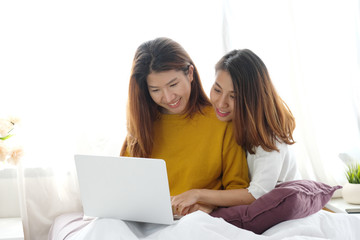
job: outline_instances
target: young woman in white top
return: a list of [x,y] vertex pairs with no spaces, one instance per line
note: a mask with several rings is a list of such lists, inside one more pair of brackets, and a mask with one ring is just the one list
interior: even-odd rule
[[210,94],[210,98],[219,121],[233,121],[234,133],[237,143],[246,150],[251,182],[247,189],[222,190],[194,189],[172,197],[172,203],[181,215],[189,213],[192,205],[199,202],[219,206],[231,206],[249,204],[273,189],[279,183],[300,178],[296,167],[296,163],[291,146],[295,143],[292,135],[295,127],[295,120],[289,108],[276,92],[264,63],[258,56],[248,49],[234,50],[222,57],[216,65],[216,78]]

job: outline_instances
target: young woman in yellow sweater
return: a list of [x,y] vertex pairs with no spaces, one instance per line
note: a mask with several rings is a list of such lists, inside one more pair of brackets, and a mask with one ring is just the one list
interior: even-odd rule
[[[244,150],[236,143],[231,123],[218,121],[210,102],[203,90],[197,68],[185,50],[176,42],[167,38],[158,38],[144,43],[139,46],[134,56],[129,85],[127,117],[127,136],[121,151],[121,155],[128,156],[157,158],[165,160],[167,165],[170,193],[174,196],[191,189],[239,189],[248,187],[248,169]],[[192,205],[191,211],[198,209],[200,205]],[[205,209],[208,213],[213,207]]]

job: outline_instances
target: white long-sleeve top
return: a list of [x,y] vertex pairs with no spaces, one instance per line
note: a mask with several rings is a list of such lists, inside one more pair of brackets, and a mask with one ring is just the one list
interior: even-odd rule
[[248,190],[256,199],[275,188],[276,185],[282,182],[294,180],[301,178],[296,166],[296,162],[295,157],[293,151],[292,145],[277,142],[276,145],[280,152],[276,151],[267,152],[260,146],[255,148],[255,154],[251,154],[247,151],[247,160],[249,169],[250,177],[250,184]]

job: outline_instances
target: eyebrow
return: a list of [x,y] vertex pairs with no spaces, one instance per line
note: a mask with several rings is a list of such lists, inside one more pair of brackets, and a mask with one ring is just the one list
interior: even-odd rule
[[[216,85],[220,88],[222,89],[221,85],[219,83],[215,82],[215,86]],[[234,91],[230,91],[230,93],[234,93]]]
[[222,89],[221,85],[219,83],[215,82],[215,83],[218,87]]
[[[177,79],[177,77],[174,78],[167,83],[166,86],[173,84]],[[158,86],[154,86],[148,85],[149,88],[160,88]]]

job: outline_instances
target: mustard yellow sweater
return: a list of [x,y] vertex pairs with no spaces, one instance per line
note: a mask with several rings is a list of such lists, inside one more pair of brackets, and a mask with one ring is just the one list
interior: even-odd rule
[[199,113],[190,118],[186,118],[182,115],[167,115],[163,114],[161,118],[154,123],[155,130],[154,145],[151,157],[165,160],[167,167],[170,191],[172,196],[176,195],[191,189],[228,189],[247,188],[249,183],[248,170],[245,152],[236,142],[233,136],[232,124],[227,122],[222,122],[218,120],[212,107],[206,107],[203,115]]

